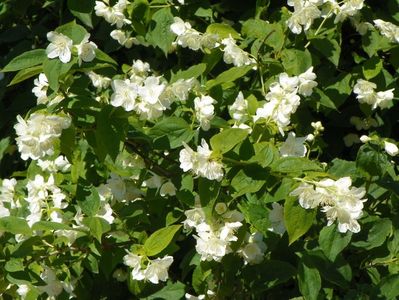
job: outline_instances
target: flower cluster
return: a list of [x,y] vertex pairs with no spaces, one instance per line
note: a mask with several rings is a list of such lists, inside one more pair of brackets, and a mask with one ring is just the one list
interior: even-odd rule
[[352,18],[355,23],[358,24],[356,17],[359,11],[363,8],[364,0],[346,0],[342,1],[330,0],[288,0],[287,4],[295,9],[287,21],[287,24],[291,31],[296,34],[300,34],[302,30],[306,32],[312,25],[315,19],[320,17],[327,18],[335,14],[335,18],[334,23],[342,22],[348,18]]
[[379,107],[382,109],[390,107],[392,104],[392,100],[394,96],[393,93],[394,89],[390,89],[385,91],[374,92],[377,87],[375,83],[367,81],[362,79],[358,79],[354,87],[353,92],[358,95],[356,97],[360,103],[365,103],[372,106],[371,107],[373,110]]
[[125,80],[119,79],[114,79],[111,84],[114,92],[111,96],[111,105],[118,107],[122,107],[127,111],[134,111],[139,115],[141,119],[153,120],[160,117],[166,109],[169,109],[172,103],[176,101],[183,101],[187,100],[188,94],[196,85],[196,79],[179,80],[168,86],[166,81],[160,76],[149,75],[150,69],[148,64],[138,60],[134,61],[130,73],[130,78]]
[[194,100],[194,105],[195,109],[196,117],[199,122],[202,129],[202,130],[207,131],[210,129],[210,121],[213,119],[214,115],[214,108],[213,104],[216,103],[215,99],[209,96],[202,95],[201,97],[196,97]]
[[26,122],[19,114],[17,117],[18,123],[14,126],[17,136],[16,140],[21,157],[24,161],[30,158],[33,160],[37,160],[48,155],[53,155],[55,152],[55,145],[63,130],[69,127],[71,123],[71,119],[65,115],[51,115],[40,112],[32,113]]
[[248,52],[246,52],[236,45],[236,41],[230,35],[229,37],[222,40],[220,44],[224,45],[223,51],[224,53],[223,58],[225,63],[230,64],[232,64],[237,67],[247,65],[253,65],[257,64],[255,59],[250,57]]
[[204,177],[210,180],[214,180],[221,181],[223,177],[223,166],[221,162],[219,162],[217,158],[213,157],[213,153],[206,141],[203,138],[201,141],[201,146],[197,146],[197,152],[193,151],[188,145],[184,143],[184,149],[181,150],[179,155],[180,167],[184,172],[191,170],[197,175],[201,177]]
[[[148,280],[154,284],[158,284],[160,280],[161,281],[167,281],[168,277],[168,270],[173,262],[173,256],[165,256],[162,258],[157,258],[153,260],[127,251],[128,254],[123,257],[124,264],[132,268],[132,279],[140,281],[143,280]],[[147,263],[145,269],[143,269],[143,265],[146,260]]]
[[380,19],[377,19],[373,21],[375,25],[375,27],[379,30],[381,34],[387,38],[392,42],[397,43],[399,43],[399,26],[393,24],[389,22],[384,21]]
[[124,12],[126,8],[130,1],[124,0],[120,0],[116,2],[114,6],[110,6],[109,0],[103,0],[101,1],[96,1],[94,9],[96,15],[104,18],[106,22],[110,23],[112,25],[116,25],[117,28],[121,28],[126,24],[131,24],[131,21],[125,17]]
[[62,210],[69,205],[64,201],[66,197],[64,193],[56,186],[53,175],[50,175],[47,181],[45,181],[44,177],[40,175],[36,175],[34,179],[27,182],[27,186],[28,194],[25,200],[29,206],[28,206],[30,213],[27,217],[28,224],[31,226],[42,219],[43,211],[46,211],[51,221],[59,223],[63,222]]
[[71,61],[72,55],[72,51],[73,47],[75,47],[77,51],[79,65],[83,62],[89,62],[93,61],[96,56],[95,50],[97,49],[97,45],[89,40],[90,34],[88,33],[84,36],[81,42],[77,45],[73,46],[73,41],[68,37],[64,34],[53,31],[47,33],[47,39],[51,42],[46,49],[47,57],[51,59],[58,57],[62,63],[67,63]]
[[211,49],[219,46],[218,40],[218,36],[213,34],[207,33],[202,33],[192,28],[190,23],[184,21],[178,17],[174,17],[174,23],[170,25],[170,30],[177,35],[175,43],[183,47],[184,48],[188,48],[195,51],[202,49]]
[[254,117],[254,121],[261,119],[269,119],[273,121],[277,124],[279,131],[283,134],[284,130],[290,123],[290,117],[297,109],[300,103],[300,98],[298,94],[305,96],[311,96],[313,89],[318,84],[313,80],[317,77],[313,72],[313,66],[305,72],[297,76],[289,77],[288,74],[284,73],[279,74],[278,82],[275,82],[270,85],[269,90],[266,96],[266,100],[269,100],[262,107],[258,108]]
[[363,188],[352,187],[352,182],[350,177],[344,177],[335,181],[331,179],[324,179],[318,182],[314,181],[304,182],[300,184],[297,188],[290,193],[291,196],[298,196],[300,205],[306,209],[316,208],[318,206],[322,206],[322,211],[325,212],[328,220],[328,226],[332,224],[336,219],[338,223],[338,230],[344,233],[348,231],[348,230],[356,233],[360,231],[360,226],[357,220],[362,216],[363,203],[368,199],[363,199],[366,193],[365,189]]
[[[223,203],[219,203],[215,205],[215,210],[218,215],[214,222],[210,222],[205,218],[205,214],[202,208],[198,207],[184,212],[187,218],[183,223],[186,229],[195,229],[196,233],[196,252],[201,255],[201,260],[211,261],[212,260],[220,262],[224,256],[232,252],[231,243],[238,241],[238,237],[236,236],[236,232],[242,225],[244,218],[242,214],[235,210],[228,210],[227,205]],[[266,245],[262,242],[262,235],[258,233],[251,234],[247,233],[245,240],[237,252],[244,259],[244,263],[254,264],[259,263],[263,260],[263,254],[266,249]]]

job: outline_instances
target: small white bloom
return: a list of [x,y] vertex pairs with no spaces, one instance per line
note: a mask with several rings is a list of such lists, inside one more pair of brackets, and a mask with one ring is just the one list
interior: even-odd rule
[[25,284],[19,284],[17,285],[18,287],[17,291],[16,291],[19,296],[21,296],[21,299],[25,299],[27,295],[30,290],[30,289],[29,285]]
[[54,58],[59,57],[60,61],[64,63],[68,63],[71,59],[71,52],[73,44],[73,41],[68,37],[60,33],[59,33],[52,31],[47,33],[47,38],[50,42],[46,49],[47,57],[51,59]]
[[269,220],[271,224],[271,226],[269,230],[281,235],[286,231],[284,220],[284,207],[281,205],[277,203],[272,203],[272,209],[269,213]]
[[168,270],[170,266],[173,262],[173,257],[171,256],[166,256],[162,258],[158,258],[150,261],[145,271],[144,272],[145,279],[146,279],[155,284],[158,284],[160,280],[161,281],[167,281],[168,277]]
[[316,79],[316,75],[313,71],[313,66],[306,71],[298,76],[299,81],[298,92],[300,95],[307,96],[311,96],[313,92],[313,89],[319,84],[314,80]]
[[264,253],[266,249],[266,245],[263,241],[263,237],[261,236],[263,235],[258,232],[256,232],[252,234],[251,235],[247,233],[245,239],[244,246],[241,247],[238,252],[243,258],[244,260],[244,264],[258,264],[263,261],[264,257]]
[[248,52],[246,52],[236,45],[236,41],[230,36],[229,37],[222,40],[221,42],[224,46],[223,51],[224,53],[223,58],[225,63],[229,64],[233,64],[238,67],[240,66],[256,64],[256,60],[250,57]]
[[185,299],[188,300],[201,300],[205,299],[205,295],[203,294],[196,296],[192,295],[188,293],[185,294]]
[[87,75],[90,79],[94,87],[98,88],[99,89],[104,89],[108,87],[111,83],[111,79],[107,77],[100,75],[92,71],[86,73]]
[[377,19],[373,21],[375,25],[375,27],[379,30],[381,34],[387,38],[392,42],[394,42],[399,43],[399,26],[393,24],[389,22],[384,21],[380,19]]
[[130,49],[131,48],[133,44],[137,44],[137,43],[136,39],[130,36],[130,33],[128,33],[122,30],[117,29],[112,31],[111,31],[110,35],[112,39],[116,40],[120,45],[128,49]]
[[195,97],[194,101],[196,116],[199,122],[201,127],[204,131],[208,131],[210,128],[210,121],[213,119],[214,115],[214,108],[213,104],[216,103],[216,100],[209,96],[202,95],[201,97]]
[[205,221],[205,214],[202,208],[196,208],[189,210],[185,211],[186,219],[183,223],[185,229],[189,229],[196,228],[197,226]]
[[86,62],[90,62],[93,61],[96,56],[96,54],[95,50],[97,49],[97,45],[89,40],[91,34],[87,33],[79,45],[76,46],[78,52],[79,64],[79,66],[82,62],[82,61]]
[[35,87],[32,90],[32,91],[37,98],[37,104],[42,104],[47,102],[48,101],[47,96],[47,91],[49,86],[47,77],[46,76],[44,73],[40,73],[38,78],[35,79],[34,82]]
[[366,143],[372,139],[366,135],[362,135],[360,138],[360,140],[362,143]]
[[136,84],[132,83],[128,79],[122,80],[117,79],[112,81],[112,88],[114,92],[111,96],[111,105],[117,107],[121,106],[127,111],[133,111],[136,107],[136,99],[138,95],[138,87]]
[[282,157],[294,156],[299,157],[303,157],[307,154],[307,149],[303,142],[305,142],[307,138],[305,137],[297,138],[294,132],[289,132],[286,140],[282,145],[279,150]]
[[232,118],[237,122],[239,123],[243,123],[247,121],[248,117],[248,111],[247,113],[248,107],[248,101],[244,99],[244,97],[241,91],[240,91],[237,96],[234,102],[229,108],[229,113]]
[[396,156],[399,152],[399,150],[396,144],[386,141],[384,141],[384,148],[387,153],[392,156]]
[[294,7],[294,11],[291,16],[287,21],[287,25],[292,32],[296,34],[301,34],[302,30],[306,31],[310,28],[313,23],[313,21],[321,16],[321,13],[316,4],[312,3],[312,1],[292,0],[294,1],[288,1],[288,5]]

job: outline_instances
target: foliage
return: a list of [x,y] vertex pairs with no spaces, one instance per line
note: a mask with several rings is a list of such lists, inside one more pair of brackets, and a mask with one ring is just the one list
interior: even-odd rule
[[71,0],[8,0],[0,2],[0,133],[0,261],[0,295],[5,299],[292,299],[395,299],[399,296],[398,149],[397,73],[399,68],[399,2],[395,0],[381,1],[280,1],[138,0],[83,1]]

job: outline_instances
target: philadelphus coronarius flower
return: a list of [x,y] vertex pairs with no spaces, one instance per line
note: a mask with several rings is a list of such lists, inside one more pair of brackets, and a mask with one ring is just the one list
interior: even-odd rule
[[131,24],[131,21],[125,17],[124,12],[126,8],[130,1],[124,0],[119,0],[114,6],[110,6],[109,1],[107,0],[97,1],[96,0],[94,9],[97,16],[103,17],[106,21],[112,25],[116,25],[117,28],[121,28],[125,24]]
[[204,34],[192,28],[190,23],[184,21],[178,17],[174,17],[174,23],[171,24],[170,29],[173,33],[177,35],[175,43],[176,43],[184,48],[188,48],[195,51],[205,48],[210,49],[214,48],[219,46],[218,40],[218,36],[213,34],[205,33]]
[[80,44],[76,46],[78,53],[78,62],[80,66],[83,60],[85,62],[89,62],[93,61],[96,56],[95,50],[97,49],[97,45],[93,42],[89,41],[90,35],[88,32],[84,37]]
[[286,157],[290,156],[297,157],[303,157],[306,155],[307,149],[304,143],[306,141],[306,137],[296,137],[295,133],[293,132],[289,132],[286,140],[281,146],[279,150],[282,157]]
[[284,73],[279,74],[279,81],[271,84],[269,88],[269,91],[266,95],[266,100],[269,100],[262,107],[258,108],[254,117],[255,123],[260,118],[273,120],[277,125],[282,135],[285,129],[290,123],[291,114],[295,113],[300,103],[300,99],[298,93],[304,96],[310,96],[314,87],[317,86],[317,82],[313,81],[317,76],[313,73],[313,66],[298,76],[289,77],[288,74]]
[[284,220],[284,207],[281,205],[277,203],[272,203],[272,209],[269,213],[269,220],[271,224],[271,227],[267,229],[278,234],[283,235],[286,230]]
[[100,75],[92,71],[86,73],[88,77],[89,77],[91,81],[93,86],[101,90],[107,88],[111,83],[111,79],[107,77]]
[[322,211],[326,213],[328,221],[327,225],[330,226],[336,219],[338,223],[338,231],[344,233],[348,231],[356,233],[360,231],[360,226],[357,221],[362,216],[363,202],[367,201],[367,199],[362,199],[366,192],[364,188],[351,187],[352,182],[350,177],[344,177],[335,181],[331,179],[324,179],[318,182],[314,181],[304,182],[300,184],[297,188],[289,194],[293,196],[298,196],[300,205],[306,209],[311,209],[322,205]]
[[399,43],[399,26],[393,24],[389,22],[384,21],[380,19],[377,19],[373,21],[375,25],[375,27],[379,30],[381,34],[387,38],[392,42],[397,43]]
[[210,121],[213,119],[214,115],[214,108],[213,104],[217,101],[211,97],[206,95],[202,95],[201,97],[196,97],[194,100],[194,105],[195,109],[196,117],[199,122],[202,129],[202,130],[207,131],[210,129]]
[[46,76],[44,73],[40,73],[38,77],[34,80],[34,84],[35,86],[32,90],[33,94],[37,97],[37,104],[42,104],[47,102],[47,91],[49,86],[47,77]]
[[132,268],[133,269],[131,273],[132,279],[141,281],[142,280],[147,280],[157,285],[160,281],[167,281],[169,276],[168,275],[168,270],[170,266],[173,262],[173,256],[166,256],[162,258],[157,258],[153,260],[146,258],[147,262],[146,268],[144,270],[142,265],[143,263],[144,257],[127,251],[128,254],[123,257],[124,264]]
[[131,48],[133,44],[137,43],[137,40],[129,35],[131,34],[122,30],[117,29],[112,31],[111,30],[110,36],[120,44],[120,45],[125,47],[129,49]]
[[224,46],[223,51],[224,53],[223,58],[225,63],[229,64],[233,64],[233,65],[238,67],[240,66],[256,64],[256,62],[254,58],[249,57],[249,53],[246,52],[236,45],[236,41],[230,35],[229,37],[222,40],[221,42]]
[[245,266],[247,264],[253,265],[254,264],[258,264],[262,262],[264,258],[264,253],[266,250],[266,245],[263,241],[263,237],[261,233],[257,232],[256,232],[252,234],[247,233],[242,247],[237,251],[239,255],[243,257]]
[[289,19],[288,18],[287,24],[289,28],[292,32],[296,34],[301,34],[302,30],[306,31],[310,28],[313,23],[314,19],[321,17],[321,12],[317,6],[316,1],[304,0],[288,0],[287,3],[290,6],[294,8],[294,11]]
[[375,92],[376,87],[377,88],[376,84],[362,79],[358,79],[354,87],[353,92],[358,95],[356,97],[360,103],[365,103],[370,105],[373,110],[379,107],[382,109],[389,107],[392,103],[392,100],[394,96],[393,93],[394,89],[390,89],[385,91]]
[[396,144],[386,141],[384,141],[384,148],[387,153],[392,156],[396,156],[399,152],[399,150]]
[[17,136],[16,140],[22,160],[26,160],[30,158],[34,160],[45,157],[47,155],[54,155],[54,145],[58,140],[63,130],[69,127],[71,123],[71,119],[65,115],[52,115],[36,112],[31,115],[26,122],[21,116],[17,116],[18,123],[14,126]]
[[46,51],[47,57],[52,59],[58,57],[62,63],[68,63],[71,59],[73,43],[73,41],[68,37],[60,33],[59,33],[52,31],[47,33],[47,38],[50,42],[50,43],[46,49]]
[[209,148],[209,146],[203,138],[201,141],[201,146],[197,146],[197,152],[193,151],[187,144],[183,143],[184,149],[181,150],[179,155],[180,167],[184,172],[191,170],[193,171],[193,173],[201,177],[204,177],[210,180],[214,180],[221,181],[223,177],[223,167],[222,163],[212,156],[213,152]]

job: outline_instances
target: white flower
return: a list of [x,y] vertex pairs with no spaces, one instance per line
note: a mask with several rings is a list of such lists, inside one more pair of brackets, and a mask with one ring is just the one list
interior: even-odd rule
[[366,143],[372,139],[366,135],[362,135],[360,138],[360,140],[362,143]]
[[97,45],[93,42],[89,41],[90,35],[88,32],[84,37],[80,44],[76,46],[78,52],[79,64],[79,66],[82,62],[82,61],[86,62],[90,62],[93,61],[96,56],[96,54],[95,50],[97,49]]
[[[16,183],[17,185],[17,180],[13,178],[11,179],[3,179],[2,184],[0,188],[0,207],[2,207],[4,202],[5,203],[10,203],[10,207],[12,208],[16,208],[20,207],[19,202],[14,201],[15,189]],[[5,212],[4,209],[6,208],[3,208],[3,217]]]
[[45,286],[39,286],[38,289],[43,292],[48,293],[46,294],[50,297],[55,297],[59,295],[63,291],[63,287],[62,283],[58,279],[54,271],[47,267],[45,267],[43,272],[42,272],[40,276],[41,278],[46,284]]
[[392,104],[392,100],[394,96],[393,93],[394,89],[383,91],[375,92],[376,84],[366,81],[362,79],[358,79],[353,91],[357,94],[357,98],[360,103],[365,103],[371,105],[373,110],[379,107],[382,109],[388,108]]
[[185,79],[180,79],[175,82],[169,86],[169,88],[174,95],[180,101],[186,101],[188,98],[189,93],[197,84],[198,86],[198,82],[195,78]]
[[292,32],[296,34],[301,34],[302,30],[307,31],[310,27],[315,19],[321,16],[321,13],[316,4],[312,3],[312,1],[294,0],[290,0],[292,1],[288,1],[288,5],[294,7],[294,11],[291,16],[287,21],[287,25]]
[[195,246],[197,253],[201,255],[201,260],[212,261],[210,260],[220,261],[224,256],[232,251],[229,245],[230,243],[228,240],[222,239],[218,236],[217,232],[212,231],[211,227],[205,223],[201,223],[196,227],[197,235],[199,236],[195,236],[197,242]]
[[388,108],[392,103],[392,100],[394,96],[393,93],[394,89],[390,89],[390,90],[376,92],[376,106],[380,107],[382,109]]
[[187,210],[185,211],[186,219],[183,223],[185,229],[189,229],[196,228],[197,226],[205,221],[205,214],[202,208],[193,208],[195,209]]
[[63,63],[68,63],[71,59],[71,52],[73,44],[73,41],[68,37],[60,33],[59,33],[52,31],[47,33],[47,38],[50,42],[46,49],[46,53],[48,58],[54,58],[59,57],[60,61]]
[[327,226],[332,224],[336,219],[338,222],[338,230],[343,233],[348,230],[355,233],[360,231],[360,227],[357,221],[362,216],[363,202],[368,199],[362,199],[366,192],[364,188],[351,187],[352,182],[350,177],[344,177],[335,181],[331,179],[324,179],[319,182],[313,181],[312,184],[307,183],[303,183],[289,194],[293,196],[299,196],[300,205],[305,208],[313,208],[319,205],[323,206],[321,211],[325,212],[328,220]]
[[286,140],[282,145],[279,150],[282,157],[294,156],[295,157],[303,157],[307,154],[307,149],[303,142],[305,142],[307,138],[305,137],[297,138],[294,132],[289,132]]
[[381,34],[387,38],[392,42],[394,42],[399,43],[399,26],[397,26],[389,22],[384,21],[380,19],[377,19],[373,21],[375,25],[375,27],[379,30]]
[[128,254],[123,257],[124,264],[132,268],[133,269],[131,273],[134,280],[143,280],[145,277],[144,273],[141,267],[142,260],[142,256],[137,255],[128,251],[127,252]]
[[238,123],[244,123],[248,118],[248,111],[247,113],[248,105],[248,101],[244,99],[244,97],[241,91],[240,91],[237,96],[234,102],[229,108],[229,113],[232,118]]
[[101,201],[101,205],[98,212],[97,212],[96,216],[102,218],[110,224],[113,224],[115,217],[113,217],[113,211],[110,205],[110,204],[102,202]]
[[131,48],[133,44],[137,43],[136,39],[130,36],[130,33],[128,33],[122,30],[117,29],[112,31],[111,30],[110,36],[115,40],[122,46],[128,49],[130,49]]
[[203,138],[201,141],[201,146],[197,146],[197,155],[193,171],[197,174],[202,177],[208,178],[210,180],[215,180],[220,181],[223,176],[223,166],[220,162],[213,159],[212,156],[212,152],[209,148],[209,146]]
[[316,79],[316,75],[313,71],[313,66],[303,73],[298,76],[299,81],[298,92],[300,95],[307,96],[311,96],[314,87],[315,87],[319,84],[313,79]]
[[230,36],[229,37],[222,40],[221,42],[224,46],[223,51],[224,53],[223,58],[225,63],[229,64],[233,64],[238,67],[240,66],[256,64],[256,63],[255,59],[249,57],[249,53],[246,52],[236,45],[236,41]]
[[268,228],[269,230],[281,235],[286,231],[284,220],[284,207],[281,205],[277,203],[272,203],[272,209],[269,213],[269,220],[271,224],[271,228]]
[[264,257],[264,253],[266,249],[266,245],[263,241],[263,237],[261,236],[263,235],[258,232],[256,232],[250,235],[247,232],[244,244],[239,250],[238,253],[242,256],[244,260],[244,264],[258,264],[263,261]]
[[54,154],[54,145],[60,136],[63,130],[69,127],[71,123],[71,119],[67,116],[53,115],[49,115],[35,111],[26,122],[21,116],[17,116],[18,123],[14,126],[17,136],[16,140],[21,157],[24,161],[29,158],[36,160],[45,156]]
[[51,173],[55,173],[58,171],[64,172],[68,171],[71,166],[71,165],[65,156],[59,156],[54,160],[44,160],[38,159],[37,165],[44,171],[47,171]]
[[334,23],[336,23],[344,21],[347,17],[351,17],[355,16],[358,12],[358,11],[362,9],[364,4],[364,0],[347,0],[340,6],[339,6],[336,12],[336,19],[335,17]]
[[157,174],[153,174],[152,177],[151,177],[143,182],[142,186],[147,187],[153,189],[159,189],[161,187],[163,179],[158,175]]
[[138,95],[138,87],[136,84],[132,83],[128,79],[122,80],[117,79],[112,81],[112,88],[114,92],[111,96],[111,105],[117,107],[121,106],[127,111],[131,111],[135,109],[136,105],[136,99]]
[[384,141],[384,148],[387,153],[392,156],[396,156],[399,152],[399,150],[397,146],[396,145],[396,144],[386,141]]
[[47,91],[49,86],[47,77],[46,76],[44,73],[40,73],[38,78],[35,79],[34,82],[35,87],[32,90],[32,91],[37,98],[37,104],[42,104],[47,102],[48,101],[47,96]]
[[29,285],[25,284],[19,284],[17,285],[18,287],[17,291],[16,291],[19,296],[21,296],[21,299],[25,299],[27,295],[30,290],[30,289]]
[[209,96],[202,95],[201,97],[197,97],[194,99],[194,103],[196,115],[196,117],[198,120],[202,129],[205,131],[209,130],[210,126],[210,121],[213,119],[214,115],[214,108],[213,104],[217,102],[211,97]]
[[174,17],[174,24],[173,22],[170,26],[171,31],[177,35],[178,36],[180,36],[184,34],[189,29],[191,29],[191,27],[190,23],[186,22],[184,22],[181,18],[177,17]]
[[99,89],[104,89],[108,87],[111,83],[111,79],[107,77],[100,75],[92,71],[86,73],[88,77],[89,77],[91,81],[93,86]]
[[155,284],[158,284],[160,280],[161,281],[167,281],[168,277],[168,270],[170,266],[173,262],[173,257],[171,256],[166,256],[162,258],[158,258],[154,260],[150,260],[149,264],[144,272],[145,279],[146,279]]
[[188,293],[186,293],[185,296],[186,300],[201,300],[205,299],[205,295],[203,294],[196,296],[192,295]]
[[105,2],[97,1],[96,2],[95,7],[94,7],[96,15],[99,16],[103,17],[106,21],[112,25],[116,25],[118,27],[116,28],[120,28],[125,24],[131,24],[131,21],[124,17],[124,10],[125,10],[129,2],[126,0],[120,0],[112,7],[109,6],[109,2],[106,0],[103,1]]

